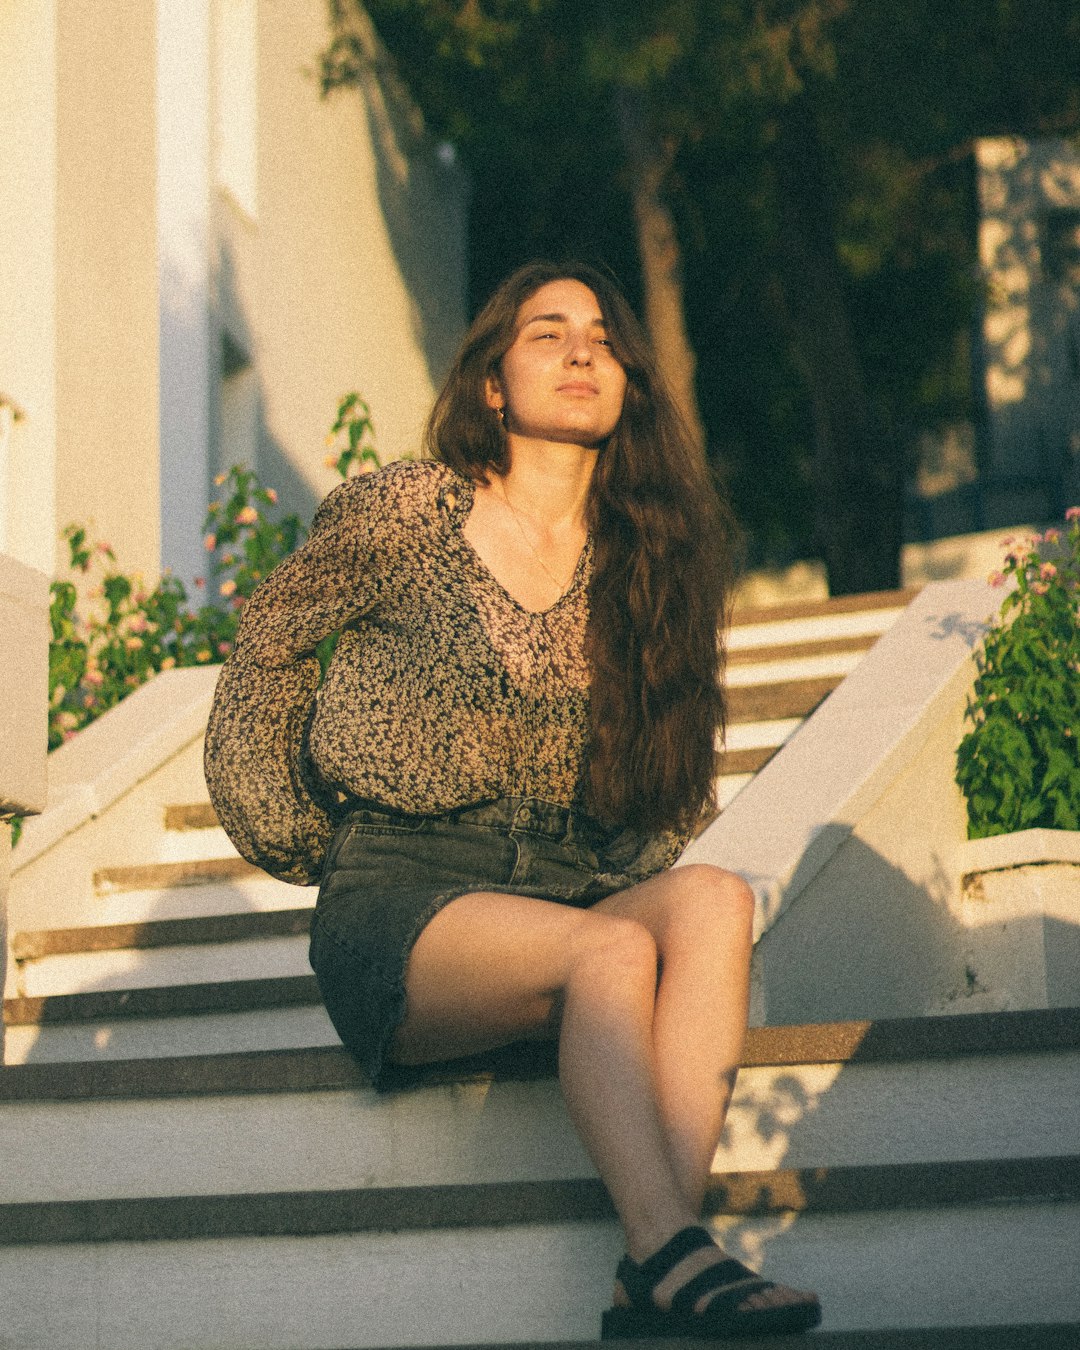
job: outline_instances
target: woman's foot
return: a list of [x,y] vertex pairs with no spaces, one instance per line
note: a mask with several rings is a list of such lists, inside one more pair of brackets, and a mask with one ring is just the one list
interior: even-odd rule
[[638,1264],[627,1257],[619,1265],[614,1308],[604,1317],[604,1337],[647,1335],[731,1335],[806,1330],[820,1322],[821,1312],[817,1297],[764,1279],[719,1249],[705,1229],[696,1226],[682,1229],[656,1253]]

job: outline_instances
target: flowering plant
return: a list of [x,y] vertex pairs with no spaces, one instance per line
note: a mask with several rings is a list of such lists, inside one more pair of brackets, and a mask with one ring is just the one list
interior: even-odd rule
[[[161,670],[219,662],[231,653],[242,608],[260,581],[304,540],[307,529],[294,513],[275,521],[269,513],[278,504],[275,490],[263,487],[253,471],[236,466],[214,480],[222,499],[210,503],[204,527],[204,546],[209,555],[209,578],[195,578],[195,587],[216,597],[193,609],[183,583],[166,572],[154,589],[116,570],[116,556],[109,543],[90,544],[84,528],[72,525],[63,532],[69,544],[71,571],[86,576],[96,570],[102,574],[98,584],[80,591],[70,579],[53,581],[50,592],[48,749],[52,751]],[[342,399],[327,443],[334,452],[325,461],[345,479],[353,468],[364,473],[380,466],[369,407],[355,392]],[[316,649],[325,670],[337,638],[333,634]],[[13,842],[17,842],[22,820],[13,819]]]
[[[259,582],[306,538],[306,528],[295,513],[274,520],[277,493],[262,486],[254,472],[236,465],[214,481],[221,498],[210,503],[204,527],[204,546],[208,554],[208,577],[195,578],[196,589],[209,593],[206,602],[193,608],[182,582],[167,573],[153,589],[117,570],[114,550],[106,543],[89,544],[85,528],[67,527],[71,571],[85,576],[99,570],[100,582],[82,593],[71,580],[56,580],[51,587],[50,621],[48,748],[55,748],[161,670],[222,661],[232,650],[241,610]],[[330,440],[344,439],[345,446],[331,461],[343,479],[354,465],[362,472],[380,465],[368,406],[354,393],[340,403]]]
[[958,746],[956,779],[967,800],[970,839],[1038,827],[1080,829],[1080,561],[1080,506],[1067,511],[1065,529],[1051,529],[1025,541],[1005,540],[1008,551],[1001,571],[989,578],[994,585],[1012,584],[976,658],[978,674],[965,717],[972,724]]

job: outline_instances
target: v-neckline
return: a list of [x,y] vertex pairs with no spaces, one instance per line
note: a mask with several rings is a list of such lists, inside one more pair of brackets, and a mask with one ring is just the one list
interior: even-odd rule
[[467,550],[477,569],[515,609],[530,618],[541,618],[552,613],[579,588],[584,571],[592,556],[592,534],[587,533],[572,575],[564,591],[546,609],[532,609],[521,602],[496,575],[464,533],[464,527],[471,515],[475,502],[475,483],[467,477],[456,475],[458,482],[447,489],[448,493],[456,494],[457,499],[452,506],[447,502],[453,527],[460,542]]

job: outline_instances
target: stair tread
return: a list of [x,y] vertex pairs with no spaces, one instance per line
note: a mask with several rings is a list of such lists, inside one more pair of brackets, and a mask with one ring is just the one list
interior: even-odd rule
[[225,880],[264,875],[255,865],[238,856],[190,861],[160,862],[112,867],[96,870],[93,876],[93,888],[99,893],[167,887],[195,886]]
[[32,1025],[55,1025],[126,1018],[147,1018],[311,1004],[321,1001],[314,975],[297,974],[185,984],[132,986],[82,992],[4,998],[3,1017],[5,1026]]
[[[602,1181],[593,1177],[338,1189],[11,1202],[0,1204],[0,1244],[140,1240],[510,1226],[526,1223],[578,1223],[613,1219],[616,1215]],[[924,1209],[1013,1202],[1074,1203],[1080,1201],[1080,1156],[938,1163],[863,1165],[713,1175],[705,1198],[704,1213],[709,1217]]]
[[754,607],[736,607],[732,621],[733,629],[782,620],[821,617],[904,607],[918,595],[920,588],[915,587],[812,600],[794,601],[774,606]]
[[[357,1067],[342,1047],[318,1047],[140,1059],[10,1065],[0,1069],[0,1100],[57,1100],[247,1092],[273,1092],[356,1086],[362,1081]],[[1080,1008],[966,1014],[944,1017],[750,1028],[742,1063],[744,1068],[825,1063],[887,1063],[908,1060],[1066,1050],[1080,1047]],[[554,1073],[554,1044],[533,1041],[460,1061],[398,1071],[402,1082],[454,1082],[496,1077],[529,1079]],[[296,1002],[314,999],[314,977],[285,977],[265,984],[293,986]],[[69,998],[93,998],[98,995],[73,995]],[[211,993],[219,986],[202,986]]]
[[753,664],[766,664],[801,658],[861,653],[870,649],[879,638],[878,632],[799,640],[755,646],[738,646],[727,654],[727,663],[729,667]]
[[313,905],[288,909],[243,912],[131,923],[28,931],[14,934],[10,945],[15,961],[35,960],[50,956],[129,949],[141,950],[178,945],[233,942],[258,937],[300,936],[309,930]]
[[[755,1337],[751,1344],[755,1350],[844,1350],[1080,1350],[1080,1321],[1063,1323],[1037,1323],[884,1329],[816,1330],[808,1334]],[[571,1341],[522,1341],[424,1346],[424,1350],[596,1350],[597,1340]],[[702,1340],[674,1337],[629,1339],[617,1343],[627,1350],[701,1350]],[[413,1350],[409,1347],[396,1346],[378,1350]]]
[[771,720],[809,716],[826,697],[837,688],[844,678],[842,674],[746,685],[729,686],[727,692],[728,716],[731,723]]

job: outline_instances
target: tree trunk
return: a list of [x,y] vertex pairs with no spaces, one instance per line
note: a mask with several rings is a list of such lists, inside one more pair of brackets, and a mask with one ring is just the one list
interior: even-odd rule
[[812,112],[804,99],[795,99],[782,118],[776,158],[779,195],[782,310],[795,357],[805,377],[811,402],[814,434],[814,500],[816,541],[827,568],[831,594],[839,595],[899,586],[903,501],[902,459],[896,439],[870,392],[862,357],[858,349],[839,270],[823,154]]
[[681,267],[681,252],[673,216],[661,194],[674,154],[662,145],[649,126],[642,96],[622,90],[616,96],[618,126],[629,175],[643,286],[644,317],[662,376],[697,446],[704,454],[706,439],[696,394],[696,358],[687,333]]

